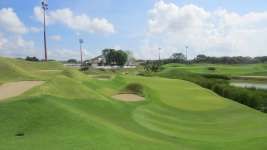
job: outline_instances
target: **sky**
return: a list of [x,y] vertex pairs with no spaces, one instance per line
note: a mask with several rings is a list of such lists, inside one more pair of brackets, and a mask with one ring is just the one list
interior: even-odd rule
[[[48,58],[53,59],[64,60],[72,58],[78,59],[80,54],[78,38],[84,39],[83,49],[86,59],[92,58],[100,54],[103,49],[110,48],[126,50],[130,50],[136,58],[145,59],[157,59],[161,47],[161,57],[168,58],[173,53],[185,53],[185,47],[188,46],[188,57],[193,58],[199,54],[203,54],[211,56],[260,56],[267,55],[267,9],[266,0],[155,0],[52,0],[48,0],[47,23],[47,32]],[[43,41],[43,22],[42,17],[43,13],[40,0],[0,0],[0,56],[15,57],[36,56],[39,58],[44,58]]]

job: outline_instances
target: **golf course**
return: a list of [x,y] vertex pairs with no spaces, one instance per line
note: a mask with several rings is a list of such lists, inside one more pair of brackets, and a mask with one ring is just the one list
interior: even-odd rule
[[184,150],[267,150],[267,115],[261,112],[219,96],[209,90],[188,81],[155,77],[143,77],[132,74],[125,74],[121,73],[88,75],[75,69],[65,67],[59,62],[32,62],[0,57],[0,87],[10,83],[14,84],[24,82],[38,82],[22,93],[22,94],[0,100],[0,150],[27,150],[31,149],[46,150],[101,150],[105,149],[116,150],[175,150],[179,149]]

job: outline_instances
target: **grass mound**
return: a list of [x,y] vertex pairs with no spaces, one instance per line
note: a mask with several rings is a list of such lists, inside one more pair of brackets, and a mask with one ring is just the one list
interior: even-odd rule
[[16,65],[9,60],[10,59],[0,58],[0,69],[1,71],[0,76],[0,80],[5,81],[9,81],[28,79],[32,79],[32,76],[26,71],[20,67]]
[[47,63],[41,62],[32,62],[21,60],[6,58],[0,57],[0,71],[1,69],[0,78],[0,82],[18,81],[25,80],[48,80],[61,73],[62,72],[52,71],[45,71],[48,70],[62,70],[65,68],[64,67],[61,63],[57,62],[45,62]]
[[129,93],[127,94],[136,94],[142,96],[143,96],[144,92],[143,94],[144,90],[144,88],[141,84],[137,83],[131,83],[127,85],[121,92],[121,93],[125,94]]

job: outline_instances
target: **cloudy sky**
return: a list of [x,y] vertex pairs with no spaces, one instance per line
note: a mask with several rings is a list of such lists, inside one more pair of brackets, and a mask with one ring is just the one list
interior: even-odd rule
[[[158,48],[162,48],[162,53],[163,57],[169,57],[173,52],[185,52],[185,46],[189,46],[189,56],[192,58],[199,54],[204,54],[214,56],[256,56],[267,55],[267,9],[266,0],[157,0],[50,0],[47,16],[47,20],[48,54],[50,59],[58,59],[79,58],[79,48],[78,39],[83,38],[85,42],[84,45],[85,57],[91,58],[101,53],[101,50],[105,48],[111,48],[131,50],[137,58],[153,59],[157,58],[158,52]],[[0,0],[0,56],[22,57],[31,56],[43,57],[43,48],[42,17],[43,13],[40,7],[40,0]]]

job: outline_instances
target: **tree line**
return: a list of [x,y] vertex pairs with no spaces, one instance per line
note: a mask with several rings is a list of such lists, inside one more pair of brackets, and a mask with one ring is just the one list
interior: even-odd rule
[[230,57],[226,56],[222,57],[212,57],[204,55],[199,55],[191,61],[193,62],[191,63],[207,63],[218,64],[216,63],[223,64],[245,64],[262,63],[266,63],[267,61],[267,56],[255,57],[248,57],[240,56]]
[[217,57],[207,56],[202,54],[198,55],[193,59],[189,61],[183,53],[173,53],[169,58],[160,60],[154,60],[156,61],[160,61],[161,64],[178,63],[185,64],[202,63],[221,64],[246,64],[263,63],[267,63],[267,56],[253,57],[238,56],[230,57],[229,56]]

